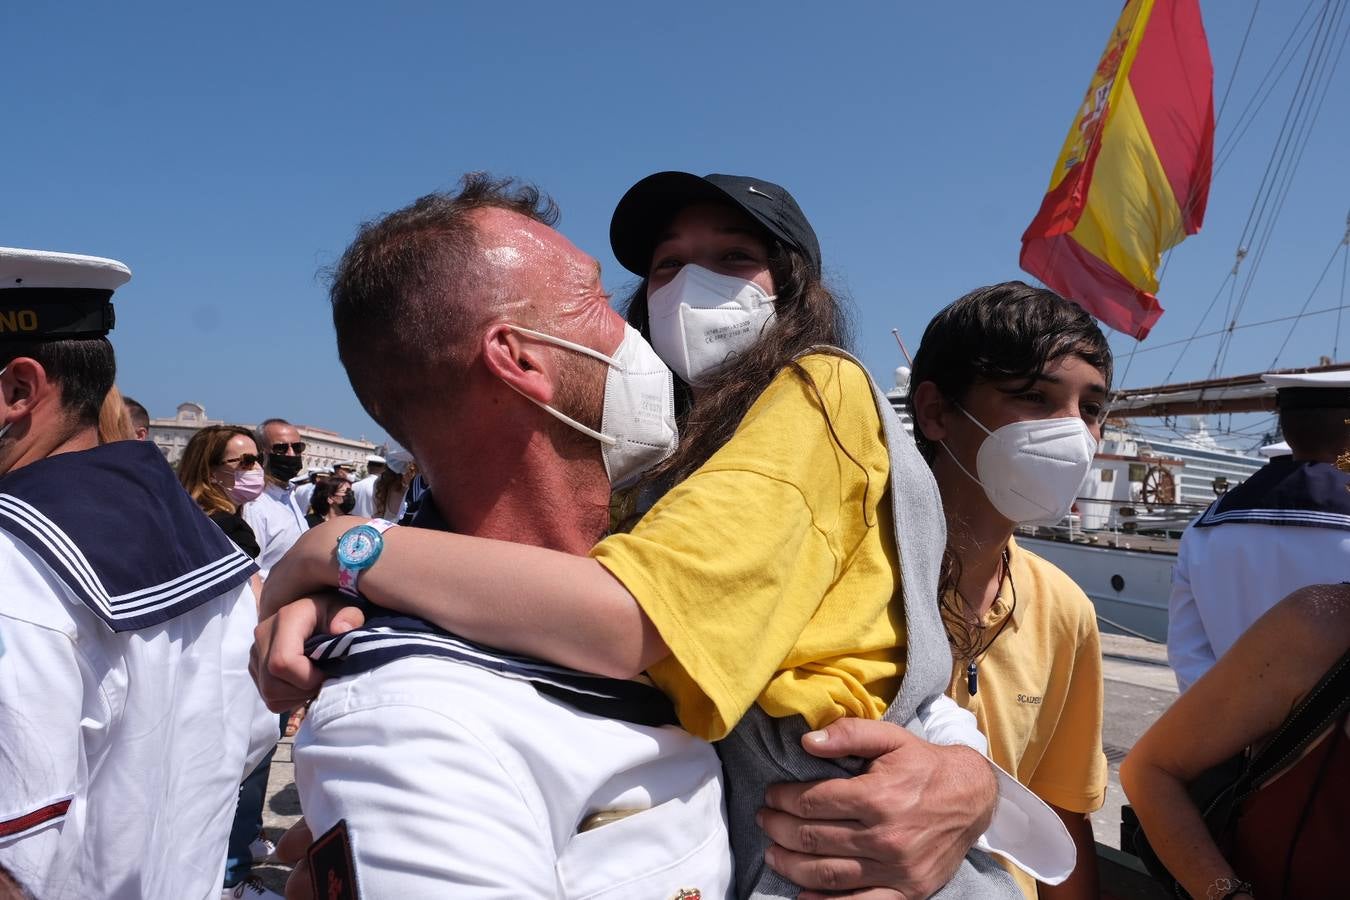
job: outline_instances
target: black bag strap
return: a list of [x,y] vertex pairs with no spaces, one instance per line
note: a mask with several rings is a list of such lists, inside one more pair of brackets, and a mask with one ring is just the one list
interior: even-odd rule
[[1299,757],[1313,740],[1319,736],[1350,707],[1350,651],[1347,651],[1293,711],[1269,743],[1254,757],[1236,786],[1235,794],[1238,800],[1244,799],[1260,786],[1270,775],[1285,768]]

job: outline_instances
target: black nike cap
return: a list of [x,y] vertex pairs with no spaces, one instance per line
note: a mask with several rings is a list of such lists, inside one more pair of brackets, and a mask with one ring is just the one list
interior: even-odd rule
[[740,209],[766,229],[770,234],[803,254],[816,274],[820,275],[822,264],[819,243],[815,233],[796,201],[785,188],[771,182],[745,176],[712,174],[702,177],[685,172],[667,171],[645,177],[628,190],[617,205],[610,226],[611,247],[616,258],[626,269],[642,277],[648,276],[653,252],[663,231],[682,208],[697,202],[726,202]]

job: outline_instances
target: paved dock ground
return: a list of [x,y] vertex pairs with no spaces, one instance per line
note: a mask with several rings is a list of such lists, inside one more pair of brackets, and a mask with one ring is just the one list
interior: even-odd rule
[[1120,807],[1126,802],[1119,781],[1119,764],[1134,743],[1174,700],[1177,694],[1176,680],[1167,663],[1165,646],[1137,638],[1103,634],[1101,638],[1103,651],[1104,705],[1103,740],[1109,764],[1108,794],[1102,810],[1092,816],[1097,842],[1119,848]]
[[[1110,780],[1105,805],[1093,818],[1096,840],[1113,848],[1119,846],[1120,807],[1125,801],[1119,782],[1119,765],[1125,754],[1137,739],[1170,704],[1177,694],[1175,679],[1167,664],[1165,646],[1136,638],[1102,634],[1105,699],[1103,737],[1109,764]],[[264,833],[274,841],[300,817],[292,760],[292,740],[282,739],[272,764],[264,820]],[[273,861],[255,867],[255,872],[273,891],[283,892],[288,869]]]
[[[266,803],[264,805],[264,834],[275,843],[283,833],[300,818],[300,805],[297,790],[294,783],[294,766],[292,760],[292,738],[283,738],[278,746],[271,765]],[[270,888],[279,893],[284,893],[284,886],[290,868],[271,860],[254,867],[254,873]]]

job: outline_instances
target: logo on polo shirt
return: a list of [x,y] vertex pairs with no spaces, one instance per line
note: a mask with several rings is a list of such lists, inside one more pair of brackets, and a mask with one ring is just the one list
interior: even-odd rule
[[1043,697],[1039,695],[1031,695],[1020,693],[1017,696],[1017,702],[1028,705],[1042,705]]
[[32,309],[11,309],[9,310],[0,310],[0,334],[9,333],[28,333],[37,332],[39,325],[37,313]]

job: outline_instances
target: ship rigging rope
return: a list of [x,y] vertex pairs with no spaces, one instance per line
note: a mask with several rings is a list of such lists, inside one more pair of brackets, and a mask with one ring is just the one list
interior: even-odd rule
[[[1309,294],[1299,311],[1299,315],[1291,323],[1285,337],[1268,368],[1272,370],[1277,368],[1280,359],[1300,321],[1338,256],[1345,254],[1350,247],[1350,229],[1346,238],[1339,241]],[[1344,306],[1344,278],[1343,276],[1340,303]],[[1340,326],[1340,308],[1337,312],[1337,331]],[[1331,358],[1335,360],[1335,349]]]
[[1292,95],[1250,212],[1238,244],[1238,253],[1255,241],[1256,248],[1239,296],[1226,320],[1230,331],[1221,338],[1211,370],[1211,378],[1222,372],[1232,345],[1232,334],[1250,297],[1252,288],[1306,148],[1330,87],[1350,30],[1340,34],[1348,0],[1326,0],[1318,19],[1312,43],[1297,85]]
[[1337,312],[1346,308],[1346,304],[1315,310],[1298,315],[1283,316],[1267,320],[1230,326],[1196,335],[1190,338],[1185,338],[1138,349],[1138,353],[1147,353],[1189,343],[1193,340],[1202,339],[1225,334],[1231,331],[1241,330],[1286,322],[1297,319]]
[[[1348,212],[1346,236],[1344,240],[1345,249],[1342,258],[1342,270],[1340,290],[1340,304],[1344,308],[1346,291],[1347,273],[1347,265],[1350,261],[1350,214]],[[1339,355],[1339,341],[1341,326],[1341,312],[1338,308],[1337,315],[1337,321],[1333,343],[1332,360],[1335,361]]]
[[[1267,101],[1276,89],[1304,43],[1312,33],[1316,22],[1310,23],[1296,44],[1291,44],[1318,0],[1310,0],[1294,25],[1229,132],[1220,145],[1215,154],[1217,160],[1212,171],[1212,177],[1216,177],[1228,161]],[[1191,342],[1195,340],[1207,321],[1225,287],[1229,287],[1229,297],[1223,321],[1227,321],[1232,308],[1237,275],[1245,252],[1239,244],[1234,264],[1197,322],[1192,334],[1180,351],[1163,383],[1170,382],[1179,364],[1186,356]],[[1176,246],[1168,249],[1159,273],[1160,282],[1165,274]],[[1236,63],[1223,102],[1225,106],[1237,72]],[[1216,129],[1221,121],[1221,115],[1216,115]],[[1249,29],[1256,13],[1255,7]]]
[[[1292,27],[1215,154],[1216,160],[1211,173],[1212,178],[1225,166],[1306,42],[1313,33],[1319,20],[1315,19],[1304,29],[1304,23],[1319,0],[1310,0]],[[1233,309],[1239,269],[1246,252],[1239,241],[1234,265],[1219,286],[1188,339],[1160,346],[1183,345],[1163,382],[1171,381],[1182,359],[1186,357],[1190,344],[1200,336],[1200,332],[1227,286],[1228,299],[1223,321],[1228,323]],[[1256,0],[1215,118],[1216,127],[1226,121],[1224,115],[1260,5],[1260,0]],[[1176,245],[1166,251],[1158,277],[1160,283],[1164,277]],[[1188,210],[1194,198],[1187,198]]]

